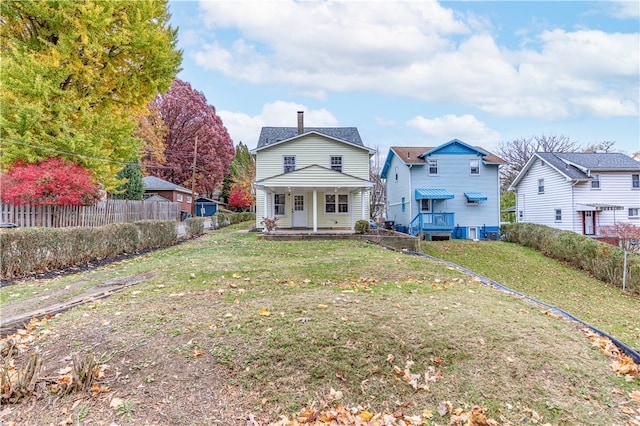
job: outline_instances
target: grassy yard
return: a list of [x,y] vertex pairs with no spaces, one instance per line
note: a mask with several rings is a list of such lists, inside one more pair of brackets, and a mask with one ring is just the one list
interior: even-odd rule
[[[1,308],[67,288],[100,283],[115,277],[155,273],[151,279],[110,297],[63,313],[35,331],[36,339],[12,360],[22,366],[31,353],[40,352],[44,361],[42,375],[52,381],[69,365],[72,354],[95,356],[104,373],[97,392],[74,392],[62,397],[50,387],[37,389],[40,397],[2,406],[0,421],[4,424],[78,424],[255,425],[278,421],[284,414],[290,418],[305,409],[325,410],[344,405],[365,420],[369,414],[386,412],[398,419],[414,416],[427,424],[447,425],[475,405],[486,408],[485,415],[503,425],[530,424],[579,425],[627,425],[640,413],[640,386],[637,379],[615,376],[609,359],[593,346],[575,323],[550,317],[533,304],[487,287],[456,270],[425,259],[388,250],[366,243],[343,241],[267,242],[232,226],[189,242],[80,274],[43,281],[29,281],[0,289]],[[518,275],[528,282],[522,263],[540,263],[536,271],[553,267],[546,260],[514,246],[504,245],[504,256],[513,258],[506,276]],[[555,281],[577,292],[589,278],[561,268],[540,281]],[[634,301],[613,291],[602,296],[611,306],[607,319],[630,314]],[[571,312],[599,326],[584,314],[592,309],[583,301],[583,310]],[[479,254],[494,245],[459,249]],[[509,280],[494,278],[516,289]],[[8,362],[6,347],[2,357]]]
[[586,273],[570,268],[531,249],[510,243],[497,242],[493,243],[456,240],[443,242],[422,242],[421,251],[432,256],[455,263],[522,293],[562,309],[612,335],[640,351],[640,298],[603,283],[591,277]]

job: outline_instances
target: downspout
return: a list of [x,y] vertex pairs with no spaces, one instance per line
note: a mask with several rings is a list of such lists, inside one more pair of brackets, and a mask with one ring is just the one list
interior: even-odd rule
[[408,164],[410,165],[407,165],[409,170],[409,177],[408,181],[409,185],[408,199],[409,207],[409,217],[407,225],[408,228],[413,218],[412,215],[412,205],[413,201],[412,196],[412,178],[411,174],[412,164]]

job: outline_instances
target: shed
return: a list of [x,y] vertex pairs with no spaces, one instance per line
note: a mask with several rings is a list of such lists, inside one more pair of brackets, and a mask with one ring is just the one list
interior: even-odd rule
[[195,204],[195,210],[196,216],[212,216],[217,213],[218,207],[219,202],[215,200],[203,197],[201,197],[196,199]]

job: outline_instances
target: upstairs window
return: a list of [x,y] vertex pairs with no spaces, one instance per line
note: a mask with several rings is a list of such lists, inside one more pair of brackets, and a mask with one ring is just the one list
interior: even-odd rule
[[480,173],[480,163],[478,159],[474,159],[470,160],[470,174],[473,175],[479,175]]
[[437,175],[438,173],[438,164],[437,160],[428,160],[428,174],[431,175]]
[[191,204],[190,203],[192,202],[192,198],[191,196],[187,196],[186,199],[187,199],[187,203]]
[[632,188],[635,189],[640,189],[640,174],[632,174]]
[[594,189],[599,189],[600,187],[600,175],[598,174],[593,174],[592,177],[594,180],[591,181],[591,188]]
[[395,170],[395,181],[398,181],[398,168],[396,165]]
[[538,193],[540,194],[544,194],[544,179],[538,179]]
[[286,199],[285,194],[274,194],[274,215],[279,216],[284,216],[285,214],[285,203]]
[[331,170],[336,170],[334,171],[342,172],[343,166],[343,157],[341,156],[331,156],[330,159],[330,166]]
[[283,169],[284,173],[286,173],[295,171],[296,167],[296,157],[294,156],[283,156]]
[[176,199],[178,202],[182,202],[183,200],[183,195],[181,194],[176,194]]

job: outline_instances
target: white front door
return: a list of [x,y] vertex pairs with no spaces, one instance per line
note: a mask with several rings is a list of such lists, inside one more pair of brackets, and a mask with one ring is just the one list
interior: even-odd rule
[[302,227],[306,228],[308,224],[307,223],[307,214],[306,209],[305,196],[301,194],[293,194],[292,211],[292,227]]
[[468,238],[474,240],[475,240],[478,238],[477,233],[477,228],[475,227],[469,227],[469,233]]
[[585,211],[584,214],[584,234],[587,235],[594,235],[595,233],[595,215],[593,211]]

